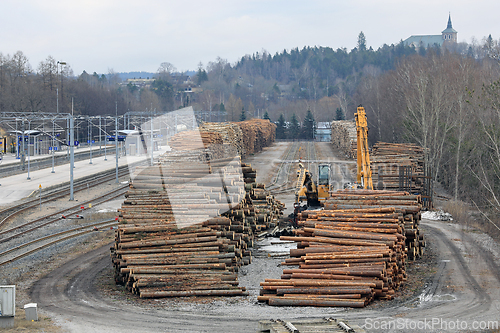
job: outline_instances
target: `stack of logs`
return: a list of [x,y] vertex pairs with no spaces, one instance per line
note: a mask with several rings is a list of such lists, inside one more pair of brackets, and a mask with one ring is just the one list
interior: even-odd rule
[[403,230],[406,241],[407,254],[410,260],[414,260],[420,258],[423,253],[425,245],[424,235],[420,233],[420,228],[422,199],[420,195],[411,195],[407,192],[403,192],[379,190],[372,191],[368,190],[341,190],[331,194],[329,199],[325,201],[325,210],[350,209],[370,209],[374,208],[379,209],[391,207],[395,208],[396,212],[401,215],[404,226]]
[[205,148],[211,145],[216,144],[223,144],[222,136],[220,133],[208,132],[202,132],[194,130],[186,131],[180,132],[173,136],[170,141],[170,145],[173,149],[180,150],[189,150]]
[[256,153],[262,151],[263,148],[270,146],[274,142],[275,138],[276,129],[276,125],[272,123],[268,120],[260,119],[253,119],[245,121],[235,123],[240,127],[243,134],[243,138],[245,150],[245,154],[248,155]]
[[339,121],[333,121],[331,124],[331,139],[333,147],[337,149],[348,158],[355,158],[356,156],[357,134],[356,129],[356,125],[354,121],[341,120]]
[[239,156],[238,147],[229,143],[225,143],[222,134],[217,132],[210,132],[194,130],[190,131],[183,131],[176,134],[170,139],[170,146],[182,156],[186,154],[186,151],[195,150],[199,152],[200,149],[205,149],[212,159],[224,159],[228,156]]
[[245,150],[243,134],[240,127],[234,123],[210,123],[206,122],[199,126],[199,132],[208,132],[219,133],[222,137],[223,142],[235,148],[236,154],[243,157],[245,152]]
[[335,193],[325,204],[325,211],[305,211],[299,215],[299,229],[295,230],[296,236],[281,236],[281,240],[298,242],[297,250],[290,250],[290,257],[282,264],[299,267],[284,270],[281,279],[266,279],[262,284],[261,295],[258,299],[271,305],[294,306],[323,306],[364,307],[375,298],[392,299],[395,292],[406,278],[405,270],[407,259],[414,259],[424,243],[417,226],[420,218],[419,197],[391,191],[344,190]]
[[211,150],[216,156],[223,156],[228,153],[228,149],[231,148],[234,155],[238,155],[243,157],[260,151],[265,147],[269,146],[275,141],[275,135],[276,125],[267,120],[259,119],[253,119],[236,123],[204,123],[195,131],[188,131],[180,132],[173,136],[170,142],[171,147],[176,150],[187,150],[207,148]]
[[418,145],[406,143],[395,144],[397,143],[376,142],[373,148],[370,157],[371,161],[372,177],[374,182],[381,183],[382,189],[393,190],[399,190],[399,184],[400,167],[405,166],[411,168],[412,182],[412,192],[419,193],[423,193],[425,170],[424,149]]
[[[115,235],[115,244],[111,251],[115,272],[115,281],[119,284],[124,284],[128,290],[145,298],[189,296],[220,296],[247,295],[245,288],[239,287],[236,274],[239,266],[251,263],[251,252],[248,248],[252,246],[254,233],[273,226],[282,213],[283,205],[267,192],[262,184],[255,183],[255,172],[250,165],[242,164],[239,158],[214,160],[209,158],[210,154],[203,150],[172,152],[161,157],[157,166],[137,168],[119,215],[120,224]],[[251,180],[247,192],[245,184],[246,179]]]
[[256,170],[246,163],[242,163],[241,168],[245,185],[245,198],[239,204],[237,209],[230,211],[225,214],[233,219],[233,223],[237,223],[251,229],[254,234],[276,226],[278,220],[281,216],[285,207],[283,203],[276,199],[265,188],[264,184],[256,182]]
[[112,251],[113,261],[115,268],[115,281],[120,284],[124,284],[128,290],[145,298],[175,297],[186,296],[225,296],[248,295],[244,288],[238,287],[237,274],[237,266],[241,265],[243,252],[239,241],[231,240],[231,233],[217,232],[209,226],[227,224],[231,222],[228,218],[216,218],[205,221],[209,227],[197,225],[179,230],[175,223],[149,224],[149,223],[120,226],[116,233],[115,247]]

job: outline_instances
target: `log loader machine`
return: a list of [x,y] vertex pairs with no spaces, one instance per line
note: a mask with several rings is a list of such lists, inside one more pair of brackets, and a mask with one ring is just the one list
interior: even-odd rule
[[[308,207],[319,207],[329,196],[329,192],[334,190],[332,183],[331,166],[327,163],[320,163],[318,166],[318,176],[315,181],[311,172],[305,168],[299,160],[299,167],[297,171],[297,179],[295,191],[295,211],[298,212],[302,202],[306,202]],[[368,125],[365,111],[363,107],[359,106],[356,113],[354,114],[356,123],[357,135],[357,182],[349,187],[356,188],[373,189],[372,174],[370,163],[368,140]]]
[[364,108],[361,106],[359,106],[356,113],[354,114],[356,122],[357,136],[357,186],[366,189],[373,189],[372,174],[370,160],[368,142],[368,127],[366,115]]

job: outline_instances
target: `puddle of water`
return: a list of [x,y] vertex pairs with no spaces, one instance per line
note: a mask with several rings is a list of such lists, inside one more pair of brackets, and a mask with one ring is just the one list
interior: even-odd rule
[[289,252],[290,249],[295,249],[297,248],[297,244],[284,241],[282,241],[278,238],[266,238],[261,241],[257,241],[257,248],[262,251],[264,251],[270,253],[282,253]]
[[436,295],[433,297],[433,301],[453,301],[457,299],[456,297],[450,294],[446,294],[442,295]]
[[449,294],[437,295],[431,295],[427,294],[427,291],[424,291],[423,293],[418,296],[419,302],[421,304],[427,302],[437,302],[441,301],[444,302],[451,301],[455,301],[457,298],[453,295]]
[[118,211],[116,209],[103,209],[96,211],[99,213],[116,212]]

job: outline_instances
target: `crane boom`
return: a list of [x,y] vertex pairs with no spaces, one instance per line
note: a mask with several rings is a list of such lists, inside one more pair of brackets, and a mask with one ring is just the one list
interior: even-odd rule
[[368,127],[366,115],[364,108],[361,106],[359,106],[356,113],[354,114],[356,122],[357,136],[357,180],[358,184],[362,184],[364,189],[373,189],[372,174],[370,163],[369,151],[368,144]]

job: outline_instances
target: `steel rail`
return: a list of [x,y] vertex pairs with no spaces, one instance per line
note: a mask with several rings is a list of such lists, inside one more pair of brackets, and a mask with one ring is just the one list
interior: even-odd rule
[[6,261],[0,262],[0,266],[2,266],[20,259],[25,257],[31,254],[41,250],[49,246],[65,241],[69,239],[78,237],[85,234],[95,231],[94,227],[101,226],[114,226],[120,223],[113,220],[107,220],[107,221],[95,223],[80,227],[53,234],[46,236],[37,239],[0,253],[0,257],[29,246],[30,245],[55,237],[87,228],[92,228],[92,229],[84,231],[55,240],[25,252]]
[[[35,198],[28,201],[17,204],[18,205],[11,206],[0,211],[0,214],[4,214],[12,210],[16,210],[4,218],[0,222],[0,228],[9,220],[20,213],[32,208],[38,207],[40,204],[39,198]],[[87,189],[91,187],[97,186],[110,180],[114,179],[115,175],[115,171],[113,169],[113,173],[109,172],[109,175],[104,175],[89,182],[84,180],[78,182],[82,184],[77,186],[74,191],[76,192],[81,191]],[[69,194],[69,187],[68,187],[49,194],[42,200],[42,204],[56,200],[66,196]],[[128,174],[128,170],[121,170],[121,176]]]
[[284,174],[285,172],[286,179],[285,183],[280,185],[276,185],[279,179],[282,172],[283,168],[289,164],[290,163],[286,163],[291,161],[290,157],[292,152],[293,152],[292,158],[293,156],[294,158],[297,153],[298,147],[298,142],[293,142],[287,150],[285,154],[285,156],[282,160],[279,167],[273,180],[267,187],[268,190],[271,190],[276,189],[285,185],[288,183],[288,177],[289,173],[288,171],[289,167],[285,169]]
[[[66,212],[73,211],[65,215],[66,216],[76,215],[80,211],[79,207],[83,205],[87,205],[91,203],[96,203],[96,205],[109,201],[121,196],[126,193],[125,189],[129,187],[127,186],[123,186],[98,197],[68,208],[48,215],[12,228],[4,231],[0,232],[0,235],[4,235],[8,233],[22,228],[44,220],[55,215],[61,215]],[[54,223],[63,219],[63,217],[59,217],[27,230],[5,238],[0,239],[0,243],[3,243],[27,233],[35,230],[47,225]],[[119,191],[121,193],[114,194]],[[111,197],[105,198],[111,195]]]

